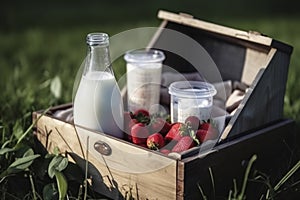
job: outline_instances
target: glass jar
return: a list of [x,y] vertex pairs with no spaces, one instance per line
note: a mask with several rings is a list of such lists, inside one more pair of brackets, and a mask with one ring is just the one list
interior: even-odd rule
[[198,81],[181,81],[172,83],[169,87],[169,93],[171,96],[170,106],[171,114],[171,122],[180,122],[184,123],[187,117],[192,116],[196,116],[201,120],[205,120],[210,119],[211,115],[211,111],[213,103],[213,97],[216,93],[216,90],[212,84],[206,82]]
[[127,102],[128,110],[133,112],[141,108],[149,110],[159,104],[161,80],[162,66],[162,62],[165,58],[163,51],[148,49],[142,49],[140,50],[135,50],[129,51],[125,54],[124,58],[126,62],[127,76]]

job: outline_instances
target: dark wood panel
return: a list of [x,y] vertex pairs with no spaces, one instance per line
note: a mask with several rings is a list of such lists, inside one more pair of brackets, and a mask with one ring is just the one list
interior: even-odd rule
[[[294,122],[290,120],[285,120],[276,124],[246,135],[216,147],[212,153],[202,158],[196,159],[192,158],[185,160],[184,175],[184,199],[201,199],[201,195],[197,184],[199,184],[203,189],[206,195],[212,200],[214,196],[219,197],[215,199],[223,199],[228,196],[230,189],[233,189],[233,179],[237,179],[238,189],[241,189],[242,181],[247,164],[252,155],[256,154],[257,158],[251,171],[258,170],[268,175],[273,186],[285,175],[300,158],[300,138],[294,129]],[[249,183],[247,189],[247,199],[259,199],[263,191],[263,185],[259,184]],[[212,170],[215,186],[215,191],[212,190],[212,185],[208,168],[210,167]],[[295,175],[300,177],[300,171]],[[257,193],[253,193],[253,191],[257,191]]]

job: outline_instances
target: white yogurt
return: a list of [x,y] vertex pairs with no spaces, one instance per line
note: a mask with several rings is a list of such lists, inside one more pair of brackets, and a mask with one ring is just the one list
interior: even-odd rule
[[178,81],[180,82],[175,82],[171,84],[169,88],[169,92],[171,95],[171,122],[185,122],[186,118],[190,116],[195,116],[202,120],[206,120],[211,118],[211,112],[213,101],[213,96],[217,93],[213,85],[209,83],[205,82],[193,81]]
[[128,106],[128,110],[133,111],[142,108],[149,110],[153,105],[159,104],[160,90],[161,81],[162,63],[165,57],[161,51],[153,50],[134,50],[126,53],[124,57],[127,63],[127,90]]

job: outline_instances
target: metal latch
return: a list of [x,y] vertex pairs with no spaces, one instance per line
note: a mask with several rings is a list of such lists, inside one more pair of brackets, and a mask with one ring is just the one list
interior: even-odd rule
[[95,141],[94,148],[95,150],[101,154],[107,156],[111,155],[112,151],[111,147],[106,143],[102,141],[97,141],[96,143]]

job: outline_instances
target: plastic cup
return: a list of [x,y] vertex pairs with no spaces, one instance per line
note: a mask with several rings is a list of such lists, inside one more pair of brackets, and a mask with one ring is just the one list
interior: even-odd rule
[[149,50],[143,49],[141,50],[135,50],[127,52],[124,56],[126,62],[127,76],[127,100],[128,110],[133,112],[141,108],[149,110],[152,106],[159,104],[161,79],[162,67],[162,62],[165,58],[165,57],[162,51],[154,50]]
[[169,87],[169,93],[171,96],[170,106],[171,108],[171,122],[180,122],[184,123],[187,117],[191,116],[195,116],[202,120],[207,120],[211,118],[211,113],[213,102],[213,97],[216,93],[216,90],[212,84],[206,82],[194,81],[181,81],[172,83]]

